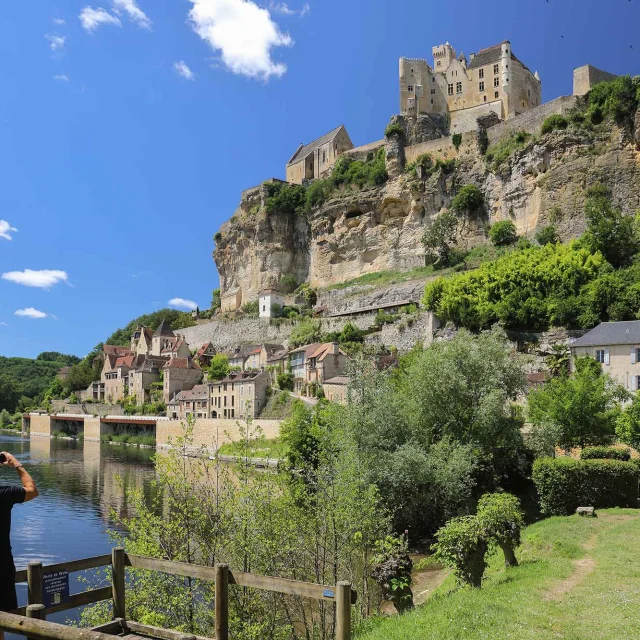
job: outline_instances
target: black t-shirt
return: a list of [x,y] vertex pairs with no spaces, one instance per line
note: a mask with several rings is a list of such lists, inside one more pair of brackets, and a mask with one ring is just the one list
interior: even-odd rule
[[11,549],[10,537],[11,521],[11,513],[12,507],[16,504],[23,503],[26,496],[26,492],[24,488],[20,486],[0,484],[0,574],[4,574],[9,570],[13,570],[13,559]]

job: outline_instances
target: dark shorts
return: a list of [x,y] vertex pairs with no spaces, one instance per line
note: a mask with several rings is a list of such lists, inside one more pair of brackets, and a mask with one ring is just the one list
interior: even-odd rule
[[12,572],[3,572],[0,576],[0,611],[9,612],[18,608],[15,581],[15,568]]

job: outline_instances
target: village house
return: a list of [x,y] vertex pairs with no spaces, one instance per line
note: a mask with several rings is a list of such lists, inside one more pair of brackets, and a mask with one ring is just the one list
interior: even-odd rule
[[341,154],[354,147],[345,127],[342,125],[306,145],[301,143],[286,165],[286,182],[300,184],[308,180],[321,178],[328,174]]
[[573,363],[577,357],[590,356],[600,363],[603,372],[610,374],[616,381],[630,391],[634,392],[640,390],[640,321],[624,321],[620,322],[603,322],[583,336],[569,344]]
[[235,347],[229,354],[229,365],[232,370],[244,370],[246,368],[247,361],[252,353],[259,351],[259,345],[251,344],[242,344]]
[[269,385],[269,377],[266,372],[258,371],[240,371],[232,372],[222,380],[208,383],[209,393],[209,414],[211,418],[255,418],[266,405],[266,396]]
[[284,298],[278,291],[271,289],[260,292],[259,297],[259,317],[264,318],[279,317],[281,309],[284,305]]
[[289,356],[290,365],[294,380],[294,392],[305,395],[310,392],[309,386],[318,388],[326,380],[342,374],[346,369],[349,359],[345,352],[340,349],[338,343],[315,343],[292,350]]
[[179,392],[173,398],[167,405],[167,416],[173,419],[184,420],[190,417],[201,419],[208,417],[208,398],[209,386],[206,384],[201,384],[193,387],[192,389]]
[[203,373],[197,361],[190,357],[181,357],[171,358],[164,364],[163,371],[163,399],[166,404],[178,393],[184,391],[193,389],[202,379]]
[[211,365],[211,360],[216,353],[216,349],[210,341],[200,347],[196,353],[195,358],[202,369],[203,368],[207,368]]
[[221,297],[221,313],[236,312],[242,305],[243,298],[242,289],[239,288],[232,291],[224,292]]
[[322,385],[325,398],[329,401],[344,405],[347,404],[348,392],[348,386],[351,380],[346,376],[337,376],[327,379]]

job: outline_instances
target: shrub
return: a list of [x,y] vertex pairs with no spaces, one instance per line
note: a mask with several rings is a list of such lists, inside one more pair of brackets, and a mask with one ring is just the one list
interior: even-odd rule
[[223,237],[221,232],[219,231],[215,233],[214,237],[214,241],[217,243],[219,243],[222,239]]
[[405,131],[401,124],[398,123],[388,124],[385,130],[385,137],[400,136],[404,136]]
[[294,379],[292,374],[287,372],[277,374],[276,383],[279,389],[285,391],[293,391],[294,387]]
[[445,211],[431,220],[422,238],[422,242],[425,248],[426,256],[427,260],[438,267],[444,267],[453,265],[454,247],[457,235],[458,219],[453,213]]
[[504,139],[489,147],[484,155],[486,160],[494,170],[500,169],[515,151],[523,148],[532,136],[524,131],[519,131],[514,133],[509,137]]
[[548,515],[568,515],[574,513],[578,506],[592,506],[596,508],[629,507],[637,507],[639,470],[633,463],[614,460],[578,460],[568,457],[559,458],[540,458],[534,462],[532,477],[539,495],[541,510]]
[[456,150],[458,150],[462,142],[462,134],[458,133],[452,135],[452,142]]
[[543,246],[549,244],[556,244],[559,240],[558,234],[556,229],[552,224],[547,226],[543,227],[536,233],[535,238],[538,243]]
[[631,457],[630,449],[626,448],[606,447],[587,447],[581,450],[581,459],[611,459],[623,461],[629,461]]
[[214,380],[220,380],[226,377],[230,373],[229,359],[224,353],[218,353],[213,356],[208,371],[209,379]]
[[297,279],[294,275],[290,274],[283,274],[280,279],[279,283],[279,287],[283,293],[290,293],[294,291],[298,285]]
[[259,313],[259,300],[253,300],[242,305],[241,310],[245,315],[252,317],[258,317]]
[[305,210],[306,196],[306,191],[305,186],[278,182],[276,183],[269,183],[267,186],[267,196],[265,206],[267,213],[278,213],[292,215],[301,213]]
[[551,132],[555,130],[563,130],[567,128],[569,124],[567,120],[563,115],[557,114],[553,114],[544,120],[541,129],[541,133],[544,135]]
[[7,409],[3,409],[0,413],[0,428],[5,428],[9,426],[12,422],[12,420],[11,415]]
[[457,215],[468,214],[472,214],[482,207],[484,203],[484,196],[478,187],[472,184],[468,184],[461,187],[451,203],[451,208]]
[[407,540],[405,536],[399,538],[388,536],[383,540],[376,541],[375,548],[376,552],[372,561],[372,577],[381,588],[383,597],[387,600],[392,601],[398,613],[402,613],[407,610],[413,608],[413,593],[411,589],[413,562],[409,554]]
[[514,243],[517,239],[517,234],[515,224],[509,220],[502,221],[499,221],[492,225],[489,231],[489,238],[494,246],[506,246]]
[[392,324],[397,319],[397,315],[387,312],[381,309],[377,313],[374,322],[376,325],[381,326],[385,324]]
[[475,516],[460,516],[452,519],[436,533],[437,543],[432,546],[435,559],[453,570],[459,584],[480,588],[487,564],[485,558],[489,545],[489,541],[486,537],[481,521]]
[[606,118],[611,117],[620,125],[625,126],[631,123],[640,101],[637,88],[630,76],[620,76],[611,81],[598,83],[591,90],[588,97],[589,105],[587,111],[587,116],[593,124],[597,124]]
[[518,566],[515,550],[521,543],[521,530],[524,526],[524,515],[517,497],[508,493],[493,493],[483,495],[478,503],[477,516],[481,522],[486,537],[495,541],[504,553],[505,566]]
[[321,324],[319,320],[305,319],[292,328],[290,339],[290,347],[295,348],[307,344],[311,344],[317,342],[321,339]]

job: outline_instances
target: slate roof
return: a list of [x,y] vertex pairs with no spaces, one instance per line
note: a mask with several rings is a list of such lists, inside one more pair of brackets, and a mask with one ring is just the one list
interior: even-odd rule
[[153,335],[155,336],[159,336],[174,337],[175,335],[168,323],[167,323],[165,318],[163,318],[160,324]]
[[621,322],[603,322],[585,335],[569,344],[573,347],[606,346],[611,345],[640,345],[640,321],[623,321]]
[[277,362],[286,358],[288,354],[288,350],[283,348],[283,349],[277,351],[268,357],[267,362],[267,363],[272,362]]
[[308,144],[301,146],[292,157],[287,164],[292,164],[301,160],[307,156],[317,148],[333,140],[343,126],[342,124],[340,126],[322,136]]
[[200,368],[195,360],[188,358],[173,358],[168,360],[164,366],[165,369],[173,368],[188,369],[198,369]]
[[[511,44],[506,40],[501,43],[481,50],[478,52],[470,63],[468,67],[470,69],[481,67],[499,62],[501,58],[501,49],[503,44]],[[511,50],[511,58],[526,67],[514,54]]]
[[324,384],[343,385],[347,386],[350,382],[350,378],[346,376],[337,376],[330,379],[324,381]]

